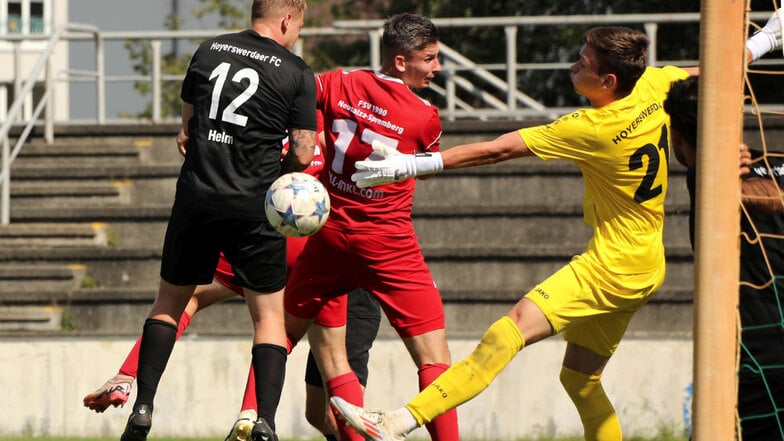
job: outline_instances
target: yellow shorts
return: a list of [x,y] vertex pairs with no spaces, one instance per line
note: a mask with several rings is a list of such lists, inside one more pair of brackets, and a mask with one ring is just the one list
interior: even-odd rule
[[587,348],[600,355],[609,356],[615,351],[634,313],[646,303],[663,282],[665,271],[665,265],[653,272],[638,274],[617,274],[609,271],[588,255],[583,254],[574,257],[570,262],[531,290],[525,297],[535,303],[543,312],[556,332],[562,334],[564,340]]

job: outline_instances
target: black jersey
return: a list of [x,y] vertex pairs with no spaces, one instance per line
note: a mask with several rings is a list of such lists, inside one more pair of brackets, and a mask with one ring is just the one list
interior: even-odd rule
[[[743,235],[740,242],[740,254],[741,258],[740,275],[742,284],[740,288],[740,310],[743,347],[741,351],[741,378],[747,370],[753,373],[762,365],[769,368],[773,365],[778,365],[778,369],[784,368],[784,318],[781,311],[784,306],[784,236],[784,214],[779,214],[771,216],[753,213],[741,213],[741,231]],[[756,161],[751,167],[751,176],[774,180],[780,188],[784,188],[784,158],[768,155],[767,161]],[[751,151],[753,159],[761,157],[763,152]],[[760,289],[754,286],[765,286]]]
[[[784,306],[784,235],[784,214],[770,215],[744,212],[741,215],[740,266],[740,291],[739,306],[742,330],[741,340],[743,345],[740,352],[740,377],[743,382],[745,376],[759,376],[759,366],[777,366],[780,370],[784,365],[784,334],[782,310]],[[766,161],[755,161],[751,168],[750,176],[776,180],[779,187],[784,188],[784,158],[769,155]],[[691,198],[690,223],[692,245],[694,234],[695,169],[689,169],[687,177],[687,183]],[[752,160],[762,157],[762,152],[751,150]]]
[[265,219],[263,203],[266,191],[273,180],[279,176],[282,142],[289,129],[316,130],[315,97],[315,82],[313,73],[303,60],[272,40],[261,36],[251,29],[240,32],[218,36],[202,43],[193,55],[182,87],[181,98],[194,106],[194,114],[188,123],[189,137],[185,159],[177,186],[177,198],[199,207],[249,219]]

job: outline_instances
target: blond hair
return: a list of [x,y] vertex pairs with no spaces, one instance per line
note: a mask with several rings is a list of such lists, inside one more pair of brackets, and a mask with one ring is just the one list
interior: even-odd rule
[[252,20],[255,20],[264,18],[276,11],[281,11],[290,12],[294,15],[304,15],[307,5],[306,0],[253,0],[251,10],[251,16]]

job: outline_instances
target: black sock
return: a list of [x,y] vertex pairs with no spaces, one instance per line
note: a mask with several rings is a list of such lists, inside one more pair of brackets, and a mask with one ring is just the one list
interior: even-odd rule
[[256,395],[258,410],[258,417],[265,420],[273,431],[275,430],[275,416],[280,399],[285,376],[285,371],[287,356],[286,347],[270,344],[255,344],[252,349],[252,359],[256,385]]
[[334,435],[325,435],[325,437],[326,441],[339,441],[338,437]]
[[134,406],[134,412],[139,404],[147,404],[152,411],[154,398],[160,380],[176,340],[177,326],[160,320],[148,318],[145,322],[140,346],[137,376],[137,396]]

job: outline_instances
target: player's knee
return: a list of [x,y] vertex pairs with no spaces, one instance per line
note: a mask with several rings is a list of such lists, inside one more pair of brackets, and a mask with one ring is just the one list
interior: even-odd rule
[[587,441],[619,441],[623,439],[620,425],[614,409],[606,395],[601,384],[601,376],[585,374],[563,367],[559,377],[562,385],[573,402],[580,416],[584,429],[584,436]]
[[601,387],[600,376],[593,376],[581,373],[565,367],[562,367],[559,378],[562,386],[573,401],[584,400],[592,396],[596,390],[597,387]]

